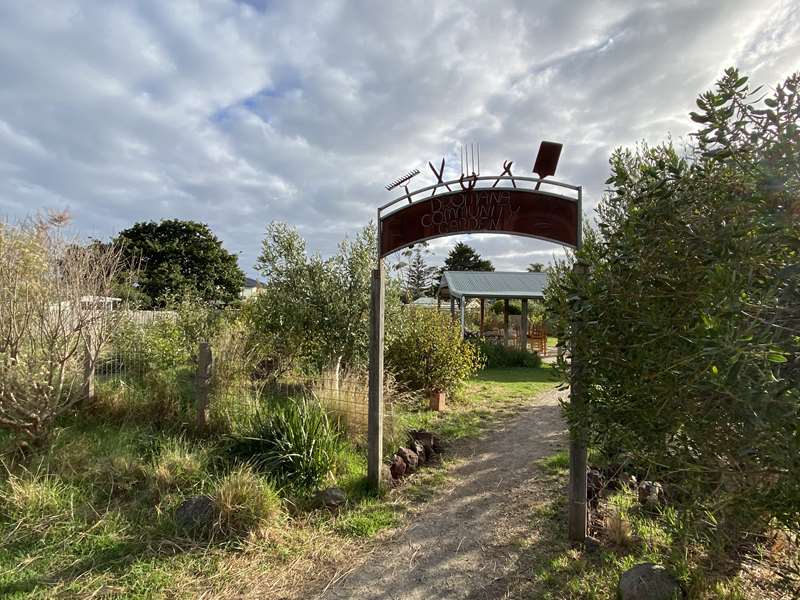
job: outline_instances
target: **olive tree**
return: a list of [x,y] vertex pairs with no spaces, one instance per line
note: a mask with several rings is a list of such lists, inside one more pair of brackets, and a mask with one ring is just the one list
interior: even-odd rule
[[[370,282],[377,249],[375,228],[371,225],[363,229],[354,237],[340,243],[337,253],[328,258],[308,254],[305,241],[296,230],[283,223],[273,223],[268,226],[257,268],[267,282],[252,304],[246,307],[264,350],[272,359],[272,364],[277,370],[298,366],[315,370],[332,369],[337,375],[341,369],[361,368],[367,364],[369,340]],[[387,320],[391,318],[398,296],[392,281],[387,298]]]

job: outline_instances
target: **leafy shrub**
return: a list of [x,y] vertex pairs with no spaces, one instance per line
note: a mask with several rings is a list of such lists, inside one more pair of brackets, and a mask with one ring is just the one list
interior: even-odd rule
[[[517,300],[518,301],[510,301],[508,311],[509,315],[521,315],[521,302]],[[491,307],[491,312],[497,315],[502,315],[504,311],[504,300],[496,300]]]
[[228,452],[230,456],[246,462],[266,474],[275,484],[292,492],[301,493],[312,491],[319,486],[331,471],[335,463],[340,441],[339,435],[321,404],[313,398],[291,398],[274,401],[270,406],[259,411],[253,417],[246,433],[229,436]]
[[214,530],[225,537],[245,535],[258,527],[274,520],[281,513],[281,499],[270,483],[256,473],[248,466],[240,466],[227,474],[218,482],[212,496],[218,514]]
[[174,313],[164,313],[161,318],[144,324],[139,324],[129,320],[115,333],[112,343],[114,351],[111,359],[114,364],[110,368],[127,376],[143,375],[153,371],[159,372],[172,371],[187,364],[191,357],[184,335],[184,331]]
[[412,390],[453,392],[463,385],[465,381],[483,366],[482,358],[478,350],[473,344],[462,340],[459,325],[448,316],[435,311],[409,308],[404,313],[405,318],[397,322],[396,328],[386,349],[386,367],[394,373],[398,382]]
[[541,359],[537,353],[517,348],[491,342],[484,339],[480,339],[475,343],[478,348],[481,355],[485,357],[486,367],[491,368],[520,367],[525,367],[536,368],[541,366]]
[[576,258],[588,267],[589,277],[573,275],[562,265],[551,274],[548,311],[558,317],[558,333],[582,360],[587,405],[585,412],[567,411],[571,426],[612,457],[625,458],[670,485],[672,502],[686,510],[709,511],[718,533],[734,540],[744,526],[750,531],[774,519],[788,527],[800,528],[800,480],[797,476],[800,447],[800,272],[797,253],[800,246],[800,147],[797,124],[800,119],[800,75],[794,75],[759,104],[760,95],[749,89],[746,78],[731,68],[714,89],[699,97],[697,149],[684,158],[669,144],[615,152],[611,159],[610,190],[598,208],[598,231],[588,231]]

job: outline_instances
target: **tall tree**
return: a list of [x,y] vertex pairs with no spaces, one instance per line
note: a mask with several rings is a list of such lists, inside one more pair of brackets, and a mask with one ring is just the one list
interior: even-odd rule
[[474,248],[462,242],[458,242],[450,252],[445,262],[443,269],[445,271],[494,271],[494,267],[489,259],[484,259],[478,254]]
[[425,244],[421,244],[408,251],[409,260],[406,271],[406,294],[409,300],[412,301],[425,295],[429,292],[436,269],[428,265],[425,259],[425,254],[430,252]]
[[141,222],[119,233],[114,242],[121,250],[128,263],[137,267],[137,290],[144,308],[163,307],[167,298],[173,295],[189,292],[203,300],[211,302],[228,303],[237,299],[244,283],[244,274],[238,266],[236,256],[225,250],[221,242],[206,225],[198,222],[173,219],[159,222]]

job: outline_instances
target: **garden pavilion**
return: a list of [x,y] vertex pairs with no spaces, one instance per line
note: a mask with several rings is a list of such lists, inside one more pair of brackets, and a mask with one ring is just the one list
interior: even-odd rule
[[547,274],[536,272],[494,272],[472,271],[446,271],[442,274],[436,299],[440,305],[443,299],[450,299],[451,315],[455,319],[456,301],[459,305],[462,338],[465,333],[465,308],[469,300],[476,299],[480,300],[480,321],[479,332],[482,337],[484,333],[485,304],[487,299],[494,300],[503,300],[503,343],[508,346],[510,339],[509,316],[509,301],[514,300],[521,300],[521,316],[520,331],[525,333],[520,336],[521,348],[527,350],[528,312],[528,304],[529,300],[542,302],[544,298],[544,292],[547,282]]

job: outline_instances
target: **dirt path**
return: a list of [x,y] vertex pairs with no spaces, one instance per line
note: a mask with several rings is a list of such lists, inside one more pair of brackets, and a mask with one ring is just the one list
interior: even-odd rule
[[551,391],[536,398],[528,408],[481,439],[470,441],[454,450],[459,459],[449,470],[455,484],[445,492],[426,503],[418,513],[410,517],[408,526],[376,541],[365,562],[316,597],[323,599],[387,599],[396,600],[505,598],[513,578],[521,576],[516,568],[521,546],[519,540],[537,536],[528,519],[533,507],[553,494],[552,486],[542,486],[545,475],[535,462],[553,454],[565,446],[566,434],[558,405],[559,392]]

